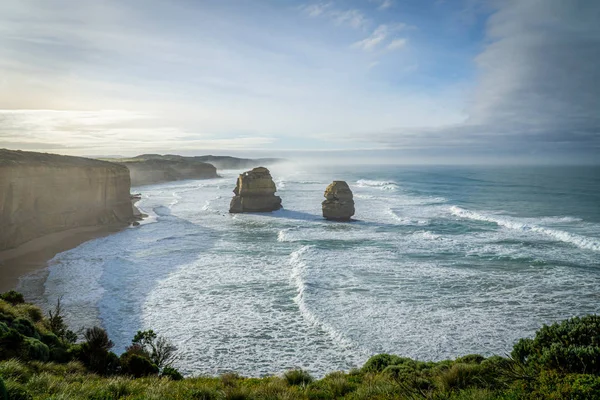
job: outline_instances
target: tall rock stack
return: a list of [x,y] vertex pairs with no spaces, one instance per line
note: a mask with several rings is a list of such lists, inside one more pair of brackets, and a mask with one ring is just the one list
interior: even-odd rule
[[268,169],[263,167],[258,167],[239,175],[236,187],[233,191],[235,195],[231,200],[230,209],[230,213],[259,212],[270,212],[282,208],[280,197],[275,195],[277,189],[275,184]]
[[324,195],[326,200],[322,202],[322,207],[323,217],[329,220],[344,221],[348,221],[355,213],[353,194],[348,185],[345,181],[335,181],[326,188]]

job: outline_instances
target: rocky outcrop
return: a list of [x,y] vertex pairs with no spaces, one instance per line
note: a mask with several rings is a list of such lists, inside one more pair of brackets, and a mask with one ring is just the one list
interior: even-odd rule
[[258,167],[239,175],[236,187],[233,191],[235,195],[231,201],[230,208],[230,213],[257,212],[268,212],[277,210],[281,208],[281,197],[274,195],[277,189],[268,169],[263,167]]
[[130,198],[130,181],[129,172],[126,167],[112,163],[83,158],[40,153],[4,150],[0,149],[0,250],[12,248],[43,235],[79,227],[120,223],[128,223],[134,219],[132,205]]
[[322,202],[322,207],[323,217],[330,220],[347,221],[355,214],[353,195],[348,185],[345,181],[335,181],[326,188],[324,195],[326,200]]
[[132,186],[139,186],[171,181],[191,179],[209,179],[218,177],[216,168],[210,164],[194,160],[146,159],[131,161],[120,161],[119,163],[127,167],[130,172]]

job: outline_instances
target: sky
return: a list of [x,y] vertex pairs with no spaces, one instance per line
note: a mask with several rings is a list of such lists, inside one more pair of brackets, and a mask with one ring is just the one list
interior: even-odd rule
[[216,154],[363,159],[403,163],[428,162],[482,162],[599,163],[600,155],[600,1],[592,0],[177,0],[5,0],[0,3],[0,147],[76,155],[134,155],[143,153]]

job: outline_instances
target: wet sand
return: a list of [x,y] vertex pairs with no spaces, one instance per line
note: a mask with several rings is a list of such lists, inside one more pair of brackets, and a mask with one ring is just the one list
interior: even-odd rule
[[93,239],[106,236],[119,231],[128,226],[128,224],[116,224],[110,225],[83,227],[50,234],[27,242],[16,248],[0,252],[0,293],[16,288],[21,277],[43,269],[47,267],[47,263],[57,254],[76,247],[85,242]]

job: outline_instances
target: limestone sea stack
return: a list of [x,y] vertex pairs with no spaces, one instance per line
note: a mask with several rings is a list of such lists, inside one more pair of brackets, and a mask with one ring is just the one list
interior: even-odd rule
[[348,221],[355,213],[353,194],[347,183],[344,181],[333,181],[326,189],[324,195],[326,200],[322,202],[322,207],[323,217],[329,220],[344,221]]
[[280,197],[275,195],[276,190],[276,186],[268,169],[263,167],[258,167],[239,175],[234,192],[235,196],[232,198],[230,206],[230,213],[259,212],[270,212],[282,208]]

